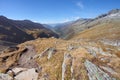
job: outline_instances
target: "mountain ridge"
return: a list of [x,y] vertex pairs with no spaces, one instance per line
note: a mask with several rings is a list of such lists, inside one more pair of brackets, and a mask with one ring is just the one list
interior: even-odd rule
[[103,23],[109,23],[113,21],[119,21],[120,19],[120,9],[116,9],[112,10],[106,13],[96,17],[97,18],[89,19],[80,19],[76,20],[73,24],[63,27],[65,26],[61,27],[60,27],[57,29],[62,31],[59,33],[63,34],[61,36],[65,39],[69,39],[79,33],[83,31],[91,28],[97,25],[99,25]]
[[[11,38],[12,36],[17,35],[20,37],[19,35],[21,34],[24,33],[24,35],[23,36],[25,36],[26,33],[26,37],[28,37],[28,39],[27,40],[30,40],[40,37],[42,38],[42,37],[52,37],[53,35],[54,37],[58,37],[58,35],[51,31],[51,30],[44,27],[42,24],[39,23],[35,23],[29,20],[12,20],[5,17],[4,16],[0,16],[0,25],[1,27],[0,28],[1,31],[0,33],[3,34],[3,35],[6,34],[6,37],[7,35],[11,34]],[[22,38],[21,41],[19,39],[18,44],[19,42],[23,42],[24,40],[22,41]],[[15,33],[13,35],[11,34],[12,32]],[[9,32],[9,29],[11,30],[11,33]],[[5,34],[5,29],[7,31]],[[5,38],[1,39],[1,40],[4,40]],[[5,39],[9,41],[8,39],[10,38]],[[9,34],[6,33],[9,32]],[[15,43],[17,40],[15,40]],[[15,29],[14,31],[13,29]],[[21,36],[21,38],[23,37]],[[10,41],[11,42],[12,39]],[[13,40],[12,42],[14,42]],[[16,30],[18,30],[16,31]],[[4,29],[4,30],[3,30]],[[4,31],[4,32],[3,31]],[[17,33],[18,32],[18,33]],[[17,36],[16,36],[17,37]],[[2,38],[2,37],[1,37]],[[31,38],[30,37],[31,37]],[[26,41],[26,40],[25,40]]]

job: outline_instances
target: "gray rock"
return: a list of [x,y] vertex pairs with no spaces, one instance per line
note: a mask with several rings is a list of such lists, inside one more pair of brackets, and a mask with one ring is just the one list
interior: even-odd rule
[[71,69],[72,63],[72,56],[70,54],[66,53],[65,55],[64,53],[64,60],[62,66],[62,80],[65,80],[66,75],[65,71],[66,73],[67,69],[68,65]]
[[100,66],[101,68],[108,72],[112,74],[117,74],[112,68],[108,67]]
[[14,77],[15,79],[16,80],[37,80],[38,78],[38,74],[35,70],[34,68],[30,69],[29,69],[20,73]]
[[70,45],[69,44],[68,49],[69,51],[74,49],[74,46]]
[[49,48],[45,49],[42,53],[39,53],[41,54],[37,56],[40,58],[47,55],[48,54]]
[[18,65],[19,67],[28,68],[35,68],[39,67],[39,66],[33,58],[34,55],[35,57],[36,53],[36,52],[33,46],[26,46],[26,50],[22,53],[18,61]]
[[13,80],[13,78],[7,74],[0,73],[0,80]]
[[86,60],[84,64],[85,64],[86,70],[87,68],[89,80],[115,80],[117,79],[113,78],[109,75],[103,71],[97,66],[91,62],[87,60]]
[[106,39],[99,41],[105,44],[115,46],[120,47],[120,41],[118,40],[108,40]]
[[80,48],[82,46],[78,45],[74,45],[70,44],[67,48],[69,52],[70,51],[74,49]]
[[49,60],[56,51],[55,48],[48,48],[46,49],[41,53],[37,55],[34,56],[33,59],[37,58],[41,58],[45,56],[47,56],[47,57]]
[[105,52],[101,49],[103,48],[99,48],[90,46],[86,46],[87,49],[89,53],[95,57],[97,57],[98,54],[111,56],[111,54],[107,52]]
[[95,47],[87,47],[88,52],[95,57],[97,56],[97,54],[95,50]]
[[19,74],[19,73],[27,70],[27,68],[16,68],[18,67],[14,68],[11,70],[14,74],[15,75]]
[[49,48],[46,49],[41,53],[34,56],[33,59],[38,58],[40,58],[47,55],[49,53],[47,53],[49,50]]
[[55,48],[49,48],[48,55],[48,57],[46,58],[50,59],[56,51]]

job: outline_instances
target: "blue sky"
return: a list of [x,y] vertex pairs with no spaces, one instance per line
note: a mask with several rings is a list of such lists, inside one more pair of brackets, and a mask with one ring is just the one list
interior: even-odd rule
[[14,19],[21,20],[25,19],[29,19],[33,21],[44,23],[58,23],[74,20],[80,18],[93,18],[103,13],[105,13],[112,9],[120,8],[120,0],[0,0],[0,15],[3,15],[9,18]]

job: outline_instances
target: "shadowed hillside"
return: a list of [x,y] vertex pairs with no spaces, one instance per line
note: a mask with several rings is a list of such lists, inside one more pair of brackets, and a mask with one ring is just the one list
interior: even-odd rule
[[8,41],[10,42],[19,43],[30,40],[35,39],[41,37],[41,38],[45,37],[49,38],[47,37],[53,37],[51,36],[55,37],[58,37],[58,35],[50,30],[42,26],[41,24],[32,22],[33,21],[26,20],[20,21],[8,19],[6,17],[2,16],[0,16],[0,40]]

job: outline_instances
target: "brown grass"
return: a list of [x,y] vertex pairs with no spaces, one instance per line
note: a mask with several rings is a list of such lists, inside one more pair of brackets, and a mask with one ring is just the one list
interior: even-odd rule
[[117,34],[120,34],[120,27],[119,22],[113,22],[109,23],[105,23],[98,25],[86,30],[81,32],[74,37],[73,38],[79,39],[77,38],[88,39],[102,39],[107,38],[108,39],[112,39],[117,40],[115,39],[120,39],[120,35]]

